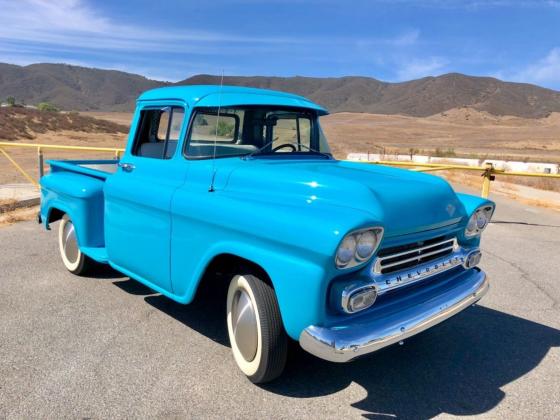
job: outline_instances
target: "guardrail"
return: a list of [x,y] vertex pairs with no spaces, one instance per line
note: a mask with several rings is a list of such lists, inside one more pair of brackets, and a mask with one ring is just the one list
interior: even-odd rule
[[[476,172],[480,172],[483,178],[482,185],[481,196],[486,198],[489,196],[491,183],[495,178],[496,175],[503,176],[516,176],[560,179],[560,174],[542,174],[542,173],[506,171],[495,168],[490,162],[483,167],[469,166],[450,164],[423,163],[399,161],[363,161],[355,160],[355,162],[393,166],[407,167],[413,170],[427,172],[450,170],[459,170]],[[13,159],[3,148],[27,148],[36,149],[38,165],[38,178],[44,175],[44,158],[43,151],[50,150],[81,151],[88,152],[107,152],[114,153],[115,158],[119,159],[121,154],[125,150],[121,148],[98,147],[78,146],[71,146],[27,143],[22,143],[0,142],[0,154],[4,155],[8,160],[26,179],[39,188],[38,182]]]
[[425,172],[452,170],[460,170],[476,172],[480,172],[483,179],[482,184],[481,197],[488,198],[490,191],[491,182],[495,179],[496,175],[501,176],[516,176],[560,179],[560,174],[548,174],[528,172],[510,171],[506,171],[495,168],[492,163],[488,163],[482,167],[458,165],[454,164],[419,163],[414,162],[392,161],[356,161],[355,162],[393,166],[398,166],[407,167],[413,170]]
[[80,146],[53,145],[47,144],[21,143],[0,142],[0,153],[29,181],[39,189],[39,183],[20,165],[9,155],[5,148],[23,148],[36,149],[38,165],[38,179],[44,175],[44,156],[43,152],[47,150],[83,151],[86,152],[105,152],[114,153],[115,158],[119,159],[121,154],[125,150],[122,148],[96,147]]

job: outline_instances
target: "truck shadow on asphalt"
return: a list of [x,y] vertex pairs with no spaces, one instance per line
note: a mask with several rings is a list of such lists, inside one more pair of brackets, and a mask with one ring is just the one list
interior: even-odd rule
[[[404,346],[393,346],[362,359],[346,364],[329,363],[314,357],[302,350],[296,343],[292,346],[287,367],[282,377],[271,383],[262,386],[263,390],[288,397],[307,398],[326,396],[342,391],[353,383],[362,386],[367,395],[364,399],[350,404],[363,412],[365,418],[384,418],[391,416],[410,418],[429,418],[443,413],[462,416],[486,413],[506,397],[501,388],[536,368],[551,348],[560,346],[560,331],[544,325],[481,306],[475,306],[436,327],[406,341]],[[180,305],[147,289],[144,298],[147,303],[223,346],[229,346],[225,321],[224,297],[220,292],[199,297],[190,305]]]
[[410,418],[430,418],[442,413],[461,416],[485,413],[495,407],[506,395],[500,388],[535,369],[551,348],[560,346],[560,331],[553,328],[481,306],[475,306],[436,327],[406,341],[403,346],[394,346],[349,364],[332,364],[320,361],[302,350],[293,357],[279,381],[266,386],[269,391],[288,396],[303,398],[322,396],[342,390],[353,382],[364,388],[368,395],[363,400],[353,403],[353,407],[365,411],[364,418],[384,418],[391,416]]

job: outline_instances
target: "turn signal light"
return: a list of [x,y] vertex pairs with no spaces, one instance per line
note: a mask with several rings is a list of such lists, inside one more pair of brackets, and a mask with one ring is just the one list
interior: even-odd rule
[[373,305],[377,297],[377,292],[376,288],[372,286],[360,289],[349,296],[345,309],[349,313],[353,313],[367,309]]

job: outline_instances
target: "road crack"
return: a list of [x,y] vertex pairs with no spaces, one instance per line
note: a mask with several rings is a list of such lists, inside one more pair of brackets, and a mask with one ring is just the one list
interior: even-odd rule
[[486,253],[503,262],[509,265],[521,273],[522,278],[530,283],[538,290],[542,293],[553,302],[551,309],[558,310],[560,304],[557,298],[531,278],[531,274],[516,263],[489,251],[485,250]]

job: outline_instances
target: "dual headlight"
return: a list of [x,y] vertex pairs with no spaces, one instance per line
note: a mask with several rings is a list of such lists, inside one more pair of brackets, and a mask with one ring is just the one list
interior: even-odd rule
[[486,227],[490,221],[494,210],[494,207],[490,205],[486,205],[477,209],[471,216],[465,229],[465,237],[470,238],[479,235]]
[[375,227],[373,228],[367,228],[351,232],[344,237],[337,250],[336,255],[336,264],[337,268],[349,268],[360,264],[365,261],[369,260],[377,249],[381,241],[383,234],[383,228],[379,227]]

